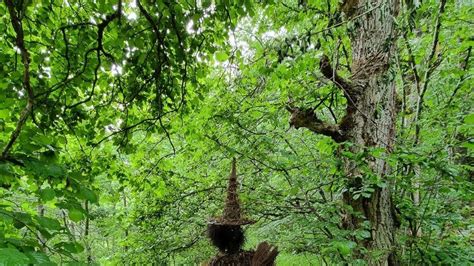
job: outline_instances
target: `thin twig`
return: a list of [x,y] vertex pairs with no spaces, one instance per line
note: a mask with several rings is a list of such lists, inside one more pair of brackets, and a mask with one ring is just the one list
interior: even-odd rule
[[469,46],[468,50],[467,48],[467,53],[463,63],[462,68],[464,72],[463,73],[460,77],[456,87],[455,88],[449,99],[447,103],[447,106],[450,106],[452,101],[457,93],[458,91],[461,87],[465,79],[466,73],[468,69],[469,64],[469,60],[471,56],[472,46]]
[[441,25],[441,16],[445,10],[446,0],[441,0],[439,10],[436,20],[435,32],[434,30],[432,45],[430,53],[426,61],[428,65],[427,69],[424,75],[423,81],[424,83],[417,101],[417,106],[415,118],[415,140],[414,144],[415,146],[419,143],[421,126],[420,127],[419,121],[420,117],[423,107],[424,100],[424,96],[427,90],[431,74],[434,72],[433,63],[432,61],[435,55],[436,50],[438,46],[439,40],[439,36]]

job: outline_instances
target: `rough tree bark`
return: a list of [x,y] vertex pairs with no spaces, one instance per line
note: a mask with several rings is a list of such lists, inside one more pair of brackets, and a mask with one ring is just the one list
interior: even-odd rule
[[[350,80],[343,80],[331,66],[328,57],[324,56],[321,60],[320,69],[324,76],[334,82],[336,86],[342,90],[347,101],[346,113],[340,123],[336,125],[325,122],[318,118],[312,109],[307,109],[287,107],[291,113],[290,124],[296,128],[304,127],[316,133],[329,136],[337,142],[347,141],[355,144],[350,147],[351,151],[356,153],[372,147],[383,148],[388,154],[392,151],[394,143],[396,116],[396,97],[394,77],[389,71],[395,51],[396,30],[394,23],[399,7],[398,0],[360,0],[358,1],[347,1],[341,6],[346,15],[346,19],[350,19],[349,33],[352,49],[352,75]],[[399,265],[395,250],[395,233],[398,226],[391,195],[391,183],[386,179],[386,187],[373,186],[374,191],[369,198],[360,197],[355,200],[353,192],[362,186],[365,176],[355,161],[343,157],[345,174],[347,178],[347,190],[343,196],[343,201],[355,211],[363,214],[365,218],[348,213],[343,222],[346,228],[351,229],[359,228],[364,219],[370,221],[371,227],[371,236],[369,240],[359,241],[360,245],[366,247],[371,252],[365,257],[371,265]],[[367,158],[369,169],[384,180],[390,170],[386,162],[382,158]],[[377,253],[382,255],[372,256]]]

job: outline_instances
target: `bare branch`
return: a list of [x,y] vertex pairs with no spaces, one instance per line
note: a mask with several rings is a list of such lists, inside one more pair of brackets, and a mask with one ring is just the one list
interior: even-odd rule
[[291,114],[290,122],[290,126],[294,127],[297,129],[303,127],[308,129],[315,133],[325,135],[331,137],[334,141],[338,142],[342,142],[346,140],[346,138],[340,129],[338,125],[334,124],[327,123],[318,118],[315,114],[313,109],[306,109],[294,107],[295,108],[287,107],[287,109]]

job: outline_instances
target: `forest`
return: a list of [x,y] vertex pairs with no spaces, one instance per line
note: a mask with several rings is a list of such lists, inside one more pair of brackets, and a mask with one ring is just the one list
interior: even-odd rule
[[87,0],[0,0],[0,265],[336,265],[474,265],[474,105],[473,88],[474,2],[468,0]]

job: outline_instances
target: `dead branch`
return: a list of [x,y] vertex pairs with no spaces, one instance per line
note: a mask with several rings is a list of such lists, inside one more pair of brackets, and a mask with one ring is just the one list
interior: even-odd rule
[[314,109],[307,109],[295,107],[287,107],[287,110],[291,113],[290,122],[290,126],[294,127],[297,129],[303,127],[308,129],[315,133],[321,134],[330,137],[337,142],[342,142],[346,140],[346,138],[343,133],[337,124],[333,124],[327,123],[318,118],[314,112]]

